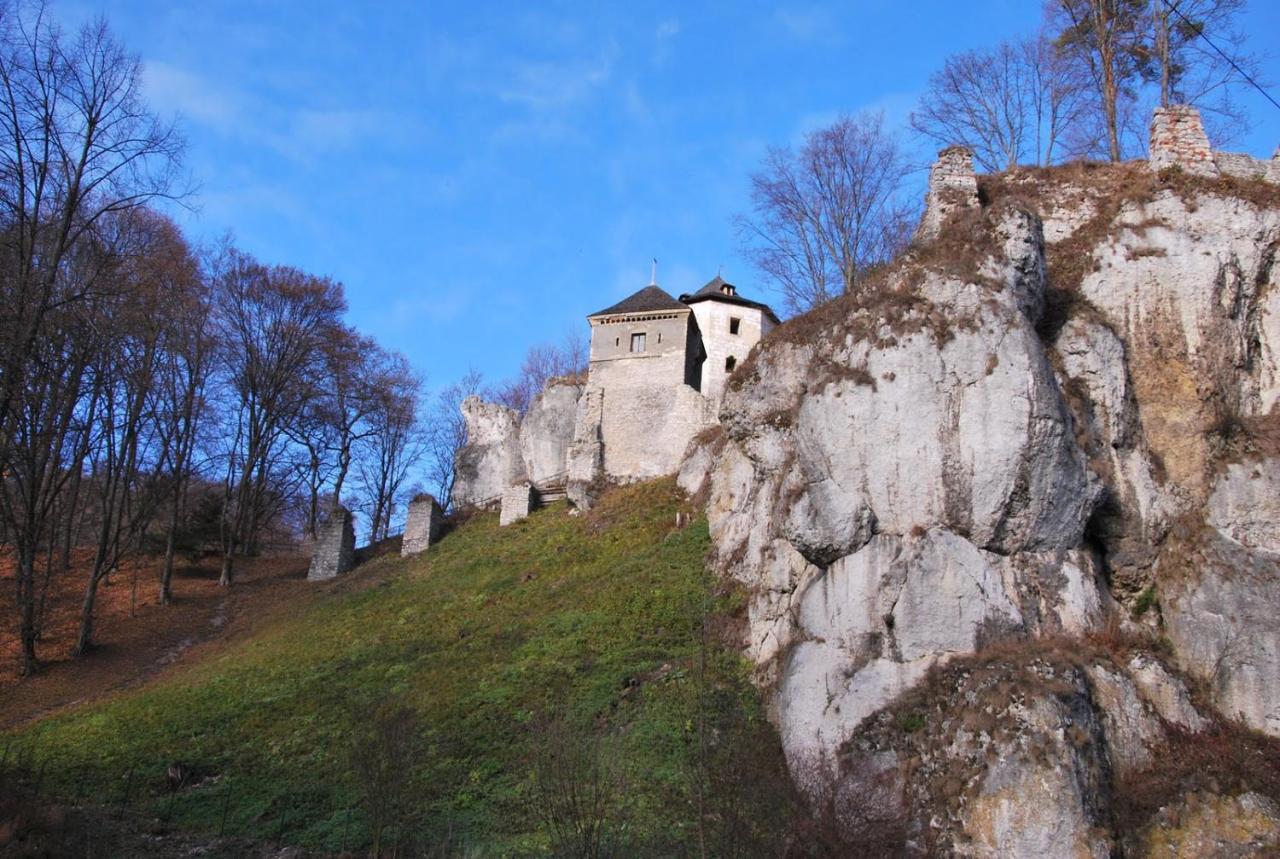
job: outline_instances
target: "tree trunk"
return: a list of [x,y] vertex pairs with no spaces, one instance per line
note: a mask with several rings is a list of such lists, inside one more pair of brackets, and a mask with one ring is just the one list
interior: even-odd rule
[[93,647],[94,617],[94,610],[99,583],[101,579],[97,574],[90,578],[85,594],[82,606],[80,629],[75,647],[71,655],[77,658],[85,655]]
[[22,657],[21,676],[31,676],[38,671],[39,665],[36,654],[36,626],[34,589],[35,575],[34,565],[35,561],[33,548],[29,546],[20,546],[19,550],[18,573],[16,581],[20,621],[20,641]]
[[170,605],[172,601],[171,584],[174,565],[176,531],[179,523],[179,514],[177,494],[176,492],[166,539],[165,557],[161,576],[159,597],[162,605]]

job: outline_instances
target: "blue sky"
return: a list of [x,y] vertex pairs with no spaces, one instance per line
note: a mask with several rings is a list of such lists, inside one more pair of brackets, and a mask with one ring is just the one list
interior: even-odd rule
[[[195,211],[177,213],[189,235],[208,240],[231,230],[238,244],[268,262],[292,264],[345,283],[354,325],[407,355],[432,386],[446,384],[474,366],[492,381],[514,372],[529,345],[558,338],[592,312],[648,283],[650,258],[659,258],[659,282],[672,293],[691,291],[722,270],[748,294],[762,295],[763,286],[740,252],[730,219],[747,208],[748,176],[769,144],[790,143],[844,111],[881,108],[890,122],[902,126],[928,76],[947,55],[1032,31],[1039,20],[1039,2],[848,2],[841,4],[669,3],[224,2],[220,0],[55,0],[54,13],[69,24],[101,12],[146,65],[146,92],[159,112],[180,114],[189,144],[187,163],[200,188]],[[1255,131],[1234,147],[1267,157],[1280,141],[1280,111],[1252,97]],[[1280,3],[1254,1],[1245,22],[1253,34],[1280,33]],[[1266,77],[1280,85],[1280,64],[1271,60]]]

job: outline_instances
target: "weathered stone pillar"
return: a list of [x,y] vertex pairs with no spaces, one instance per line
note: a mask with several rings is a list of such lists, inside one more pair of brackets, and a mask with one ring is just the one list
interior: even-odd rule
[[604,391],[599,388],[588,388],[579,399],[576,410],[574,439],[567,452],[567,496],[570,502],[580,509],[589,509],[594,501],[593,491],[603,476],[603,447],[602,432]]
[[916,235],[917,240],[930,241],[937,237],[944,222],[956,211],[969,208],[976,208],[980,205],[976,175],[973,165],[972,150],[961,146],[951,146],[939,151],[937,161],[931,166],[926,201],[926,208]]
[[506,526],[527,517],[532,507],[533,487],[527,482],[521,482],[512,485],[503,492],[501,504],[500,519],[500,526]]
[[1172,105],[1154,110],[1150,132],[1149,163],[1153,171],[1175,166],[1190,174],[1211,177],[1220,176],[1198,109],[1190,105]]
[[354,551],[355,543],[353,519],[351,512],[344,507],[336,507],[331,512],[328,520],[321,528],[317,537],[307,577],[307,581],[322,581],[332,579],[349,571],[354,565],[355,555]]
[[404,533],[402,539],[401,556],[414,555],[426,550],[438,538],[443,522],[443,510],[434,497],[425,493],[416,497],[409,503]]

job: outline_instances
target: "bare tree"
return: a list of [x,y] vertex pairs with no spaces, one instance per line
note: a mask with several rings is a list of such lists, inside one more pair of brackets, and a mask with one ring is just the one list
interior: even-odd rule
[[970,147],[980,168],[993,172],[1009,169],[1028,160],[1042,164],[1051,164],[1065,128],[1074,122],[1087,104],[1082,80],[1075,76],[1046,37],[1039,36],[948,57],[940,70],[931,76],[929,86],[909,121],[915,131],[941,145],[959,144]]
[[1151,77],[1152,59],[1148,37],[1149,29],[1148,0],[1055,0],[1050,7],[1050,21],[1057,31],[1055,42],[1065,59],[1074,64],[1079,73],[1092,81],[1108,158],[1114,162],[1120,161],[1127,151],[1124,138],[1126,104],[1134,101],[1143,81]]
[[411,470],[418,465],[428,448],[420,420],[421,380],[410,368],[406,359],[400,353],[380,353],[380,368],[376,376],[375,405],[368,419],[368,432],[362,436],[363,453],[358,460],[357,470],[369,513],[371,543],[390,535],[392,518],[405,493],[405,485]]
[[307,381],[317,369],[315,359],[325,335],[333,331],[345,306],[340,284],[308,275],[290,267],[266,267],[239,251],[228,251],[217,280],[217,317],[225,370],[235,395],[233,425],[229,430],[225,487],[226,495],[221,584],[228,587],[233,581],[233,557],[237,550],[248,551],[271,509],[286,496],[276,479],[286,468],[281,455],[288,425],[302,413],[310,386]]
[[745,249],[763,273],[777,285],[790,311],[801,312],[841,294],[856,292],[867,269],[886,260],[898,243],[904,206],[898,197],[910,168],[894,133],[886,129],[880,112],[841,117],[830,126],[808,134],[798,152],[780,146],[769,150],[760,171],[751,176],[752,216],[736,220]]
[[165,347],[159,369],[155,409],[157,428],[161,441],[161,456],[158,466],[168,486],[169,519],[166,524],[164,560],[160,580],[160,602],[166,605],[171,602],[177,535],[185,510],[188,491],[195,468],[195,454],[208,404],[206,389],[212,373],[216,343],[210,330],[211,302],[205,274],[187,246],[176,242],[168,248],[161,268],[170,285],[163,299],[167,306],[163,315],[168,321]]
[[546,386],[549,381],[555,378],[577,377],[587,371],[589,343],[579,330],[570,331],[559,343],[538,344],[530,347],[516,376],[506,382],[500,384],[490,393],[493,400],[523,415],[527,411],[533,400]]
[[1237,17],[1244,6],[1243,0],[1181,0],[1175,4],[1160,0],[1151,0],[1151,42],[1158,79],[1159,103],[1164,106],[1174,103],[1196,104],[1206,114],[1206,121],[1217,140],[1229,139],[1237,132],[1247,130],[1248,120],[1242,108],[1234,99],[1234,90],[1247,83],[1245,75],[1257,79],[1259,71],[1258,57],[1246,49],[1246,37],[1237,25]]
[[176,181],[182,142],[172,127],[157,120],[141,99],[140,62],[123,50],[100,19],[67,36],[48,21],[43,6],[0,5],[0,268],[5,274],[0,280],[0,469],[7,477],[2,514],[18,554],[17,597],[24,674],[36,670],[36,550],[57,540],[51,517],[59,508],[63,489],[78,483],[87,429],[82,378],[93,360],[92,314],[77,313],[76,305],[90,305],[102,295],[95,265],[71,263],[88,241],[101,232],[104,219],[162,198],[182,195]]
[[483,380],[479,371],[471,370],[461,379],[447,386],[436,393],[426,418],[425,432],[427,480],[441,504],[447,508],[451,507],[457,455],[467,441],[465,421],[461,413],[461,403],[469,396],[481,393]]

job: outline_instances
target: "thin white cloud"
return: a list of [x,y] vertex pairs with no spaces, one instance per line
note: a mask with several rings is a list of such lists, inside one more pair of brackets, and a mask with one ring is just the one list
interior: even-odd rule
[[826,44],[837,44],[842,40],[840,36],[841,29],[830,10],[817,7],[800,8],[791,7],[777,10],[774,15],[775,20],[786,34],[797,41]]
[[542,111],[569,107],[583,100],[606,84],[612,76],[616,54],[616,49],[609,49],[602,54],[589,60],[528,62],[516,65],[512,70],[510,79],[498,87],[497,97],[505,102],[523,105],[536,111]]

